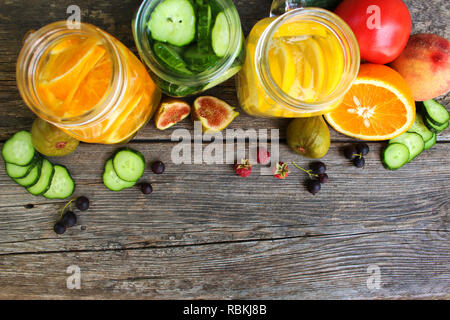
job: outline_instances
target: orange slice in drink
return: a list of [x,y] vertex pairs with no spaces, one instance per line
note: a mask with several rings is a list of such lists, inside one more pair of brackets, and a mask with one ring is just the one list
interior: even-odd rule
[[400,135],[409,129],[414,122],[415,114],[415,103],[411,91],[406,82],[398,72],[386,66],[375,64],[363,64],[360,68],[358,76],[348,93],[345,96],[343,101],[336,109],[325,115],[326,121],[336,130],[348,136],[363,140],[388,140]]

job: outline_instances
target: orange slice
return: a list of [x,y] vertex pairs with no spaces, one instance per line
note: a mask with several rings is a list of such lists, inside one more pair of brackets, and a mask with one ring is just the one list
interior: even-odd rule
[[348,136],[363,140],[388,140],[400,135],[409,129],[414,122],[415,114],[415,103],[411,91],[406,82],[398,72],[386,66],[374,64],[363,64],[360,68],[358,76],[348,93],[345,96],[343,101],[336,109],[325,115],[326,121],[336,130]]

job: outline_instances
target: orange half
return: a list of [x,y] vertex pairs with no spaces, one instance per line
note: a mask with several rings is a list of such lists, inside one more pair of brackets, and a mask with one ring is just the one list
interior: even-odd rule
[[373,141],[384,140],[388,140],[400,135],[409,129],[413,123],[415,118],[415,103],[411,91],[406,82],[401,75],[394,70],[384,65],[372,64],[362,64],[358,75],[351,88],[345,96],[343,101],[336,109],[325,115],[327,122],[336,130],[341,133],[354,138]]

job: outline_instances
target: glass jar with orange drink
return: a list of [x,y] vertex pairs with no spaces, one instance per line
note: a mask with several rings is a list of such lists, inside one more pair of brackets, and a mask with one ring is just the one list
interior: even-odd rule
[[246,60],[238,76],[238,97],[242,108],[251,115],[267,117],[284,117],[288,118],[313,116],[323,114],[338,106],[342,101],[345,94],[349,89],[359,70],[360,59],[357,41],[351,30],[346,23],[333,13],[324,9],[314,8],[300,8],[289,11],[281,16],[262,19],[254,26],[246,40]]
[[134,54],[115,38],[98,28],[82,22],[79,29],[69,29],[65,22],[56,22],[46,26],[31,34],[26,38],[17,63],[17,82],[19,90],[25,102],[38,116],[60,128],[78,140],[91,143],[114,144],[124,142],[132,138],[136,132],[146,124],[153,114],[161,98],[161,91],[151,79],[143,65]]

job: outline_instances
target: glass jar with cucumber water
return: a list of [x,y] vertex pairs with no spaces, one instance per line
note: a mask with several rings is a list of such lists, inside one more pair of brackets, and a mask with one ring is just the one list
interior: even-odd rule
[[243,34],[238,13],[231,0],[146,0],[140,6],[132,23],[134,39],[140,56],[149,68],[153,79],[166,95],[177,97],[182,97],[199,93],[215,86],[229,79],[240,70],[244,60]]

